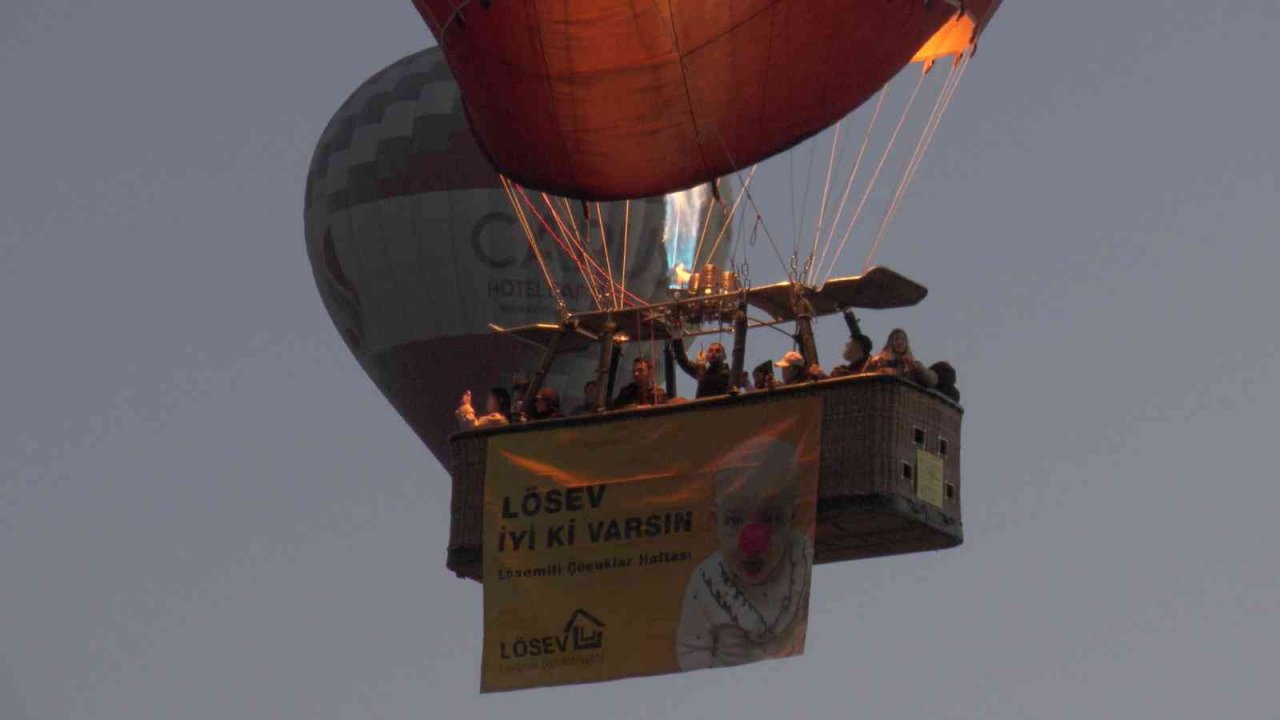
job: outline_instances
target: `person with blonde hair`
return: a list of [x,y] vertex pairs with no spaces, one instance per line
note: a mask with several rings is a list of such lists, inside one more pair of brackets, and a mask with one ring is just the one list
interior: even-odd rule
[[937,374],[915,358],[911,350],[908,336],[902,328],[896,328],[890,334],[882,351],[867,362],[863,372],[895,375],[907,379],[926,387],[934,387],[937,383]]

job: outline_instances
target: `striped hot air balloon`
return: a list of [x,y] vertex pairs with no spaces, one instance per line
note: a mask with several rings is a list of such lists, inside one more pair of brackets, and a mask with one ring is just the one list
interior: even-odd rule
[[[584,218],[580,204],[516,191],[540,212],[529,215],[555,289],[550,287],[500,177],[479,149],[466,120],[458,88],[439,49],[432,48],[408,56],[373,75],[344,102],[321,135],[308,173],[305,197],[305,234],[308,254],[323,304],[352,352],[375,383],[441,462],[447,464],[447,436],[457,428],[453,412],[465,389],[482,399],[490,386],[509,385],[515,372],[531,370],[540,350],[489,330],[491,325],[508,326],[557,320],[557,293],[570,311],[592,309],[599,292],[646,302],[665,299],[675,267],[722,259],[728,242],[695,258],[690,233],[717,234],[723,213],[712,212],[715,201],[706,187],[667,196],[599,206]],[[584,354],[558,360],[547,382],[572,403],[595,370],[596,356]],[[583,274],[583,262],[558,249],[551,235],[580,237],[600,269],[591,280]],[[561,234],[556,222],[575,226]],[[649,351],[636,345],[631,353]]]

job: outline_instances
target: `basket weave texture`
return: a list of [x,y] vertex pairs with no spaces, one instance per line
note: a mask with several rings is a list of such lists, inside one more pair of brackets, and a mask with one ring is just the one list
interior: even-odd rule
[[[945,397],[904,380],[888,376],[857,376],[723,398],[456,434],[450,440],[452,495],[448,567],[460,576],[480,580],[485,470],[488,440],[496,434],[519,432],[555,433],[560,428],[588,423],[607,423],[642,413],[650,415],[692,412],[714,415],[717,408],[753,404],[766,414],[770,404],[800,396],[820,395],[823,399],[815,562],[823,563],[949,548],[962,543],[960,464],[960,430],[963,410]],[[920,451],[942,457],[944,492],[940,508],[917,495],[917,458]]]

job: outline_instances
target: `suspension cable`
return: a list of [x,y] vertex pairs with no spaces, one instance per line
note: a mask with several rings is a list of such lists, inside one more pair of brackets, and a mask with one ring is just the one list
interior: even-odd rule
[[611,260],[607,242],[607,238],[603,223],[603,213],[600,203],[596,201],[595,208],[599,228],[610,288],[610,298],[612,302],[612,307],[616,309],[621,307],[622,303],[621,298],[616,297],[617,288],[617,284],[612,274]]
[[814,267],[809,279],[810,283],[816,278],[820,267],[824,265],[834,239],[836,229],[839,225],[853,184],[858,174],[868,146],[870,138],[888,94],[887,84],[879,93],[879,97],[866,130],[852,170],[848,178],[835,214],[830,224],[828,233],[820,259]]
[[839,121],[835,126],[828,163],[828,168],[825,177],[817,223],[814,232],[813,245],[806,263],[811,269],[813,260],[817,254],[817,250],[822,231],[829,194],[831,179],[836,163],[837,150],[842,129],[847,116]]
[[[742,180],[741,172],[735,169],[734,173],[743,188],[741,195],[745,195],[754,212],[756,227],[762,229],[783,269],[787,268],[787,263],[783,258],[775,240],[770,232],[761,212],[752,195],[749,188],[749,183]],[[732,159],[728,154],[728,150],[724,147],[723,138],[720,136],[720,143],[732,165]],[[753,165],[752,174],[756,166]]]
[[[697,238],[692,263],[691,272],[695,272],[700,266],[698,262],[712,214],[711,209],[708,209]],[[714,204],[720,206],[722,201]],[[709,253],[708,259],[709,261],[711,256]],[[723,208],[721,210],[723,214]]]
[[[575,222],[571,226],[575,232],[567,237],[568,243],[561,243],[562,248],[571,257],[575,257],[572,249],[576,247],[588,264],[588,269],[593,271],[596,278],[597,286],[604,281],[612,281],[611,275],[590,253],[589,246],[585,244]],[[634,302],[643,304],[644,300],[633,293],[625,292],[624,296],[629,298]],[[572,211],[566,199],[561,198],[567,212],[572,218]],[[541,215],[537,214],[541,221]]]
[[536,240],[536,236],[528,222],[521,205],[517,202],[511,187],[510,181],[504,176],[500,175],[504,188],[507,192],[509,201],[516,210],[518,219],[525,232],[529,245],[533,252],[549,288],[553,293],[557,307],[561,314],[567,313],[567,307],[559,288],[554,279]]
[[807,170],[805,176],[805,188],[801,198],[798,228],[793,241],[793,254],[798,254],[799,239],[805,232],[806,220],[808,216],[808,199],[812,182],[814,159],[816,155],[817,141],[815,137],[807,143],[810,149]]
[[962,54],[952,66],[934,109],[898,184],[893,197],[886,211],[864,264],[864,270],[870,268],[874,257],[886,234],[889,226],[906,194],[906,190],[912,180],[950,102],[967,65]]
[[759,166],[753,165],[743,186],[733,204],[717,237],[708,254],[708,258],[713,257],[721,241],[732,226],[732,220],[741,200],[746,193]]
[[[613,284],[611,272],[596,259],[592,253],[590,247],[591,230],[589,220],[586,220],[586,236],[584,237],[575,219],[572,223],[577,242],[582,252],[588,259],[596,274],[598,286],[607,283]],[[576,218],[567,198],[561,198],[567,212],[572,219]],[[631,298],[638,302],[644,302],[632,293]],[[612,288],[609,294],[612,300]]]
[[[523,189],[512,184],[513,190],[517,192],[519,197],[523,198],[528,210],[536,216],[542,226],[553,239],[559,244],[564,252],[571,257],[573,256],[571,246],[559,237],[524,193]],[[588,258],[599,276],[611,281],[611,278],[604,269],[600,267],[596,261],[588,256]],[[643,299],[633,294],[628,293],[633,300],[638,303],[644,303]]]
[[600,294],[591,269],[587,264],[587,259],[579,257],[578,249],[572,245],[572,237],[561,216],[548,194],[544,192],[541,195],[557,225],[568,243],[562,243],[562,247],[574,262],[583,278],[588,291],[591,295],[597,310],[603,309]]
[[795,164],[794,159],[797,152],[786,153],[788,159],[791,220],[793,238],[798,238],[800,230],[796,208],[796,193],[795,170]]
[[925,79],[922,72],[897,123],[871,177],[868,182],[836,252],[832,255],[826,275],[828,279],[851,234],[854,226],[859,218],[901,130]]
[[[582,232],[568,198],[560,198],[565,211],[565,216],[569,218],[570,226],[573,232],[572,236],[582,254],[600,274],[605,274],[604,270],[591,254],[589,246],[589,226],[588,229],[588,238],[584,239]],[[598,290],[599,282],[596,286]]]
[[626,199],[624,206],[623,249],[622,256],[622,264],[620,276],[621,284],[621,296],[625,297],[626,293],[627,271],[630,213],[631,199]]
[[[550,225],[538,210],[535,204],[529,200],[523,189],[513,184],[513,192],[524,202],[524,209],[518,208],[522,214],[526,210],[534,215],[549,237],[556,242],[564,253],[573,259],[581,272],[583,268],[581,264],[577,263],[571,248],[566,242]],[[524,216],[523,221],[536,238],[536,231],[533,230],[532,223]]]
[[551,208],[558,223],[563,227],[567,225],[569,229],[565,230],[565,237],[569,246],[568,253],[574,258],[579,271],[586,281],[595,302],[597,310],[605,309],[597,273],[604,273],[598,268],[593,268],[594,261],[582,241],[576,225],[572,223],[572,210],[565,204],[566,214],[569,219],[568,224],[564,219],[549,196],[543,193],[544,197]]

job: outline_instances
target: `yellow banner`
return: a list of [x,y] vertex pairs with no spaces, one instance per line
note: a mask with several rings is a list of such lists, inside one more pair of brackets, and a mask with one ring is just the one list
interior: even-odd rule
[[484,585],[485,633],[481,687],[483,692],[604,680],[750,662],[802,653],[804,647],[812,557],[822,399],[809,397],[758,406],[729,407],[495,437],[489,443],[485,490]]
[[943,459],[939,456],[922,449],[917,448],[916,457],[916,496],[940,509],[943,505],[944,493],[944,470]]

